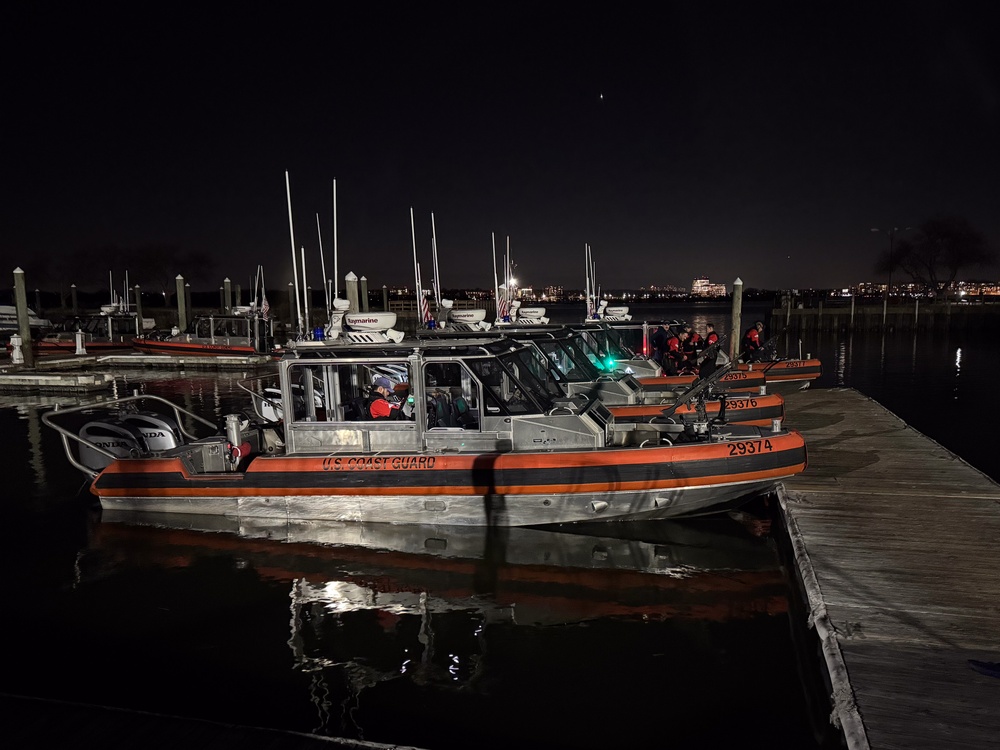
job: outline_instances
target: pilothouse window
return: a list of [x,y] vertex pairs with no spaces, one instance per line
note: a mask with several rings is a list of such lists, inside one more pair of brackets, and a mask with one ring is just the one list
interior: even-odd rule
[[428,426],[431,430],[436,427],[460,427],[467,430],[479,429],[480,421],[480,400],[478,383],[473,379],[469,370],[457,362],[431,362],[424,365],[424,392],[427,400]]
[[516,414],[541,413],[549,407],[551,399],[546,388],[546,381],[549,376],[547,363],[531,349],[524,349],[489,360],[474,360],[469,362],[484,384],[487,413]]

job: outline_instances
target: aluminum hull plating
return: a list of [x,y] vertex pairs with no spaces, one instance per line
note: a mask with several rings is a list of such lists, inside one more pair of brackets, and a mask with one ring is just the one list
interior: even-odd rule
[[106,509],[346,521],[516,526],[603,520],[653,520],[713,513],[742,503],[747,497],[772,491],[781,480],[805,470],[807,452],[801,435],[791,430],[777,433],[745,427],[747,439],[706,444],[559,452],[536,452],[460,455],[423,454],[335,455],[311,458],[279,456],[254,458],[242,472],[219,474],[190,474],[179,458],[119,459],[94,480],[91,489]]

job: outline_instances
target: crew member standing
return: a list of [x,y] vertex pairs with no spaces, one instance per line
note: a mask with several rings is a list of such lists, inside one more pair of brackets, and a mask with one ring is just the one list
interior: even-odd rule
[[687,331],[682,330],[669,339],[667,343],[667,350],[662,363],[665,374],[670,375],[677,375],[688,366],[688,358],[684,350],[684,344],[688,337]]
[[688,333],[688,337],[684,344],[684,350],[690,361],[696,361],[697,357],[704,345],[703,339],[691,325],[685,325],[684,330]]
[[743,356],[745,361],[750,362],[755,361],[761,358],[763,354],[763,343],[761,338],[764,328],[762,321],[756,321],[754,325],[747,330],[743,339]]
[[707,348],[718,342],[719,337],[715,330],[714,324],[707,322],[706,326],[705,347]]
[[670,330],[660,323],[649,337],[650,350],[649,355],[651,359],[659,364],[663,365],[663,359],[667,351],[667,344],[671,336]]

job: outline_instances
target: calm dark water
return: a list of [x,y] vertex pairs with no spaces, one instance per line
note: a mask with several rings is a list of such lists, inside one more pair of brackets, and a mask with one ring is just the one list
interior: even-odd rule
[[[427,748],[507,747],[586,748],[650,745],[810,748],[830,747],[829,707],[817,676],[818,662],[762,506],[750,518],[588,527],[577,532],[517,529],[499,531],[333,526],[214,525],[178,518],[170,527],[145,525],[145,519],[102,517],[77,500],[83,478],[66,463],[57,435],[40,423],[40,414],[63,397],[0,397],[0,423],[7,452],[3,601],[17,635],[4,640],[0,692]],[[997,472],[979,435],[993,411],[987,380],[998,362],[995,342],[943,335],[824,337],[800,343],[825,364],[821,387],[854,386],[987,473]],[[216,418],[243,406],[234,376],[121,374],[119,389],[146,388]],[[728,328],[725,310],[664,310],[665,314]],[[778,343],[798,353],[798,340]]]

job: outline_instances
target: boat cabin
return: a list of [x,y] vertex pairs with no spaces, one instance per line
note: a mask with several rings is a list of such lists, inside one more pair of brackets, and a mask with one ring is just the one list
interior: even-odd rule
[[214,345],[233,346],[250,345],[260,352],[269,352],[273,347],[273,320],[247,314],[210,314],[195,317],[184,333],[174,338]]
[[[559,448],[604,447],[613,421],[608,409],[599,403],[565,397],[544,359],[533,346],[505,339],[437,342],[429,341],[371,347],[310,349],[292,351],[280,361],[276,385],[272,376],[257,376],[241,383],[253,395],[256,414],[266,420],[281,422],[287,454],[437,450],[462,452],[507,451],[558,444]],[[374,395],[374,381],[381,376],[389,379],[394,391],[389,400],[397,406],[393,418],[372,419],[367,408]],[[585,408],[591,418],[578,418]]]
[[86,340],[92,340],[105,339],[109,341],[127,341],[143,333],[148,319],[140,320],[136,313],[119,313],[75,317],[67,320],[60,324],[56,333],[74,334],[78,331],[84,332]]

